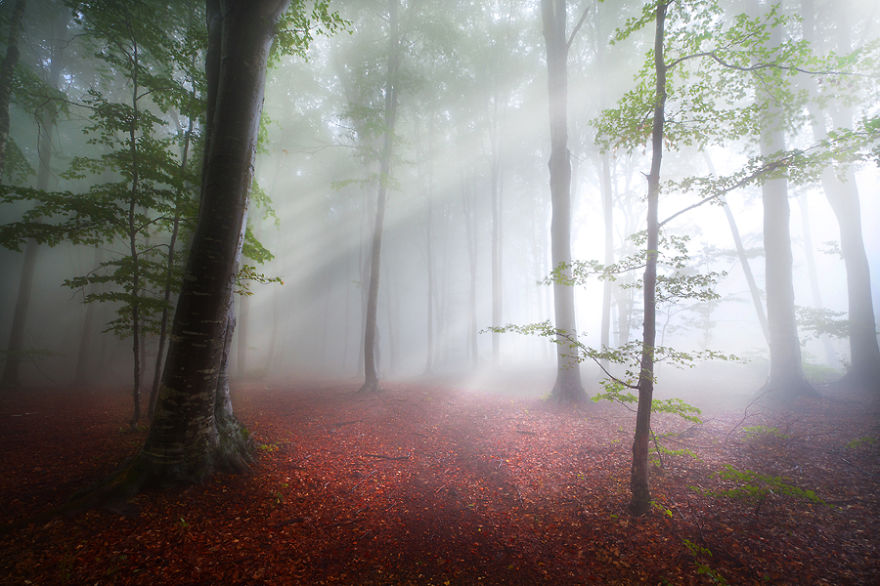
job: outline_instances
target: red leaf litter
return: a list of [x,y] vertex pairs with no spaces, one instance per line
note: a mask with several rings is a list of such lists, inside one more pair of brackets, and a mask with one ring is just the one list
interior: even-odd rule
[[[598,403],[574,412],[552,408],[541,401],[459,391],[453,385],[391,384],[379,395],[358,395],[351,383],[300,383],[284,388],[248,385],[235,391],[236,412],[254,435],[258,460],[250,475],[219,475],[202,485],[138,495],[130,508],[90,511],[69,517],[46,515],[79,490],[106,476],[142,445],[146,431],[127,429],[127,394],[101,395],[33,393],[0,401],[1,478],[0,584],[783,584],[880,584],[880,494],[880,428],[877,413],[847,401],[812,400],[785,414],[718,412],[698,426],[669,416],[655,417],[655,428],[670,449],[689,448],[699,457],[664,455],[662,467],[652,468],[653,513],[636,519],[626,513],[633,415],[622,407]],[[787,484],[814,491],[824,505],[772,490],[757,500],[717,494],[732,484],[714,473],[726,466],[784,478]]]

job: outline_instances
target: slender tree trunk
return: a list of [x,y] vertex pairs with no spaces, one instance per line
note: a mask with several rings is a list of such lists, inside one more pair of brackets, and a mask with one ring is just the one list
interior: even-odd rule
[[722,206],[741,266],[747,282],[757,317],[761,326],[765,339],[769,343],[769,331],[766,314],[764,310],[764,304],[747,256],[735,218],[727,203],[723,202]]
[[468,346],[470,350],[470,360],[473,368],[477,367],[479,360],[479,354],[477,334],[477,248],[475,219],[472,204],[474,189],[468,184],[468,180],[462,179],[462,208],[464,216],[468,257],[469,282],[468,311]]
[[[95,303],[84,303],[85,307],[85,314],[79,340],[77,358],[74,379],[74,384],[78,387],[82,387],[88,383],[91,373],[89,358],[92,350],[92,341],[94,332],[95,310]],[[98,268],[103,262],[103,251],[99,246],[94,248],[94,258],[93,265]]]
[[155,360],[153,380],[148,403],[148,417],[152,418],[155,408],[155,404],[162,372],[161,368],[164,363],[164,354],[167,341],[167,330],[170,311],[169,311],[173,290],[172,286],[175,261],[174,257],[180,222],[180,214],[178,210],[173,220],[171,233],[166,260],[166,278],[163,296],[164,306],[160,319],[160,327],[157,352]]
[[33,278],[39,246],[35,240],[29,238],[25,246],[11,329],[10,331],[2,379],[0,379],[0,389],[7,390],[17,389],[21,386],[20,365],[25,353],[24,349],[25,323],[32,293]]
[[[763,300],[752,271],[735,218],[726,201],[722,200],[722,206],[728,226],[730,230],[740,264],[747,282],[754,307],[766,341],[769,345],[769,334],[766,315]],[[704,158],[711,173],[715,174],[715,169],[711,159],[708,154],[704,151]]]
[[25,0],[16,0],[12,8],[6,54],[0,66],[0,182],[3,177],[10,126],[9,106],[12,90],[14,74],[19,58],[18,40],[21,33],[23,17],[26,4]]
[[208,123],[200,211],[174,319],[169,349],[155,412],[146,443],[133,463],[117,475],[109,488],[118,498],[139,490],[145,483],[167,483],[199,481],[218,469],[242,469],[249,463],[251,443],[232,415],[226,380],[229,347],[234,325],[231,310],[234,280],[245,230],[247,203],[262,104],[268,55],[278,18],[288,4],[288,0],[207,0],[209,50],[206,66],[208,82]]
[[370,273],[366,312],[364,347],[364,366],[365,380],[358,392],[375,392],[379,390],[379,384],[376,361],[377,313],[382,238],[383,234],[387,191],[390,176],[393,141],[397,112],[397,73],[399,65],[400,51],[398,12],[398,0],[389,0],[389,50],[387,66],[384,102],[384,121],[385,125],[383,145],[381,156],[376,214],[373,229],[370,262]]
[[[248,295],[243,295],[239,297],[238,306],[238,319],[236,325],[237,329],[236,344],[236,374],[239,379],[246,377],[247,363],[247,354],[248,324],[250,317],[250,304]],[[326,328],[323,328],[321,333],[326,335]],[[325,296],[325,302],[329,299]]]
[[[553,269],[562,269],[560,275],[564,280],[570,276],[571,248],[571,169],[570,154],[567,144],[567,70],[568,42],[566,38],[566,0],[542,0],[542,17],[547,56],[551,152],[549,164],[552,208],[551,233]],[[554,401],[562,403],[582,403],[588,398],[581,384],[574,303],[573,288],[570,284],[557,281],[553,284],[555,325],[559,333],[556,338],[557,350],[557,377],[551,395]]]
[[[179,232],[182,213],[180,201],[175,210],[166,258],[165,277],[163,296],[164,305],[160,319],[160,329],[158,339],[158,345],[154,368],[154,375],[148,403],[148,417],[152,419],[160,382],[168,334],[167,330],[170,314],[170,306],[173,293],[176,246]],[[188,126],[185,134],[179,169],[182,176],[188,164],[188,158],[194,125],[194,121],[191,116],[188,121]],[[178,197],[185,197],[184,194],[178,194]]]
[[[807,262],[807,270],[810,282],[813,306],[819,308],[824,308],[824,304],[819,283],[819,277],[816,265],[815,256],[816,256],[812,238],[812,231],[808,207],[808,202],[805,195],[798,200],[800,212],[803,238],[803,245],[804,255]],[[826,364],[832,368],[838,361],[830,340],[828,336],[822,336],[821,341],[825,355]]]
[[433,154],[434,124],[433,113],[429,121],[427,157],[428,161],[426,200],[426,228],[425,232],[427,285],[426,314],[426,355],[425,374],[430,374],[433,369],[434,341],[433,321],[434,290],[433,235],[432,231],[433,223]]
[[[492,102],[492,111],[490,123],[490,191],[491,221],[492,225],[491,240],[492,311],[492,323],[500,326],[503,318],[502,237],[502,224],[501,203],[502,185],[499,122],[498,94],[494,91]],[[492,332],[492,362],[497,365],[500,360],[500,345],[501,337],[498,332]]]
[[[601,153],[601,181],[602,203],[604,223],[604,263],[607,267],[614,262],[613,213],[613,194],[610,167],[610,155],[606,153]],[[602,348],[610,347],[610,334],[611,312],[612,290],[613,284],[611,280],[604,280],[603,285],[603,294],[600,337],[600,344]]]
[[658,217],[660,177],[665,120],[666,82],[666,66],[664,58],[664,33],[667,3],[662,1],[657,6],[654,51],[656,86],[651,140],[652,144],[651,170],[648,176],[648,196],[646,266],[643,279],[644,311],[643,333],[640,370],[638,384],[638,400],[635,433],[632,451],[631,492],[630,512],[635,515],[641,515],[650,511],[648,448],[654,377],[654,356],[656,333],[656,291],[659,227]]
[[[15,389],[21,386],[20,373],[20,365],[24,352],[24,339],[26,318],[32,290],[32,285],[38,250],[36,241],[29,239],[25,245],[23,260],[12,323],[6,353],[6,358],[0,385],[0,389]],[[10,124],[9,107],[14,71],[19,56],[18,43],[25,6],[25,0],[17,0],[12,9],[6,55],[0,67],[0,182],[2,182]],[[51,132],[54,125],[54,109],[51,114],[45,111],[40,125],[38,146],[39,156],[39,164],[37,188],[45,190],[48,184],[51,153]]]
[[131,290],[130,313],[132,332],[133,377],[133,410],[130,426],[135,426],[140,418],[141,354],[141,328],[140,305],[141,288],[140,279],[140,262],[137,241],[140,228],[137,224],[137,214],[140,186],[139,153],[137,143],[137,133],[139,126],[139,46],[133,39],[132,66],[132,91],[131,96],[132,118],[129,124],[129,148],[131,159],[131,179],[127,220],[127,232],[131,264]]

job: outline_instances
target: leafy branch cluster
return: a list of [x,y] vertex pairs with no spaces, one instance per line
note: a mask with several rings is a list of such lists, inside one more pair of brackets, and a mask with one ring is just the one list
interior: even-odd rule
[[[712,289],[727,273],[723,271],[695,272],[690,265],[691,257],[688,252],[689,235],[668,235],[661,233],[658,255],[658,266],[666,268],[668,272],[657,275],[656,298],[658,303],[669,302],[679,299],[691,299],[701,302],[715,301],[721,297]],[[644,269],[648,252],[645,248],[647,235],[644,230],[629,236],[628,240],[635,251],[613,263],[606,265],[594,260],[577,260],[557,265],[541,283],[547,285],[554,283],[560,283],[568,286],[585,285],[592,276],[604,281],[616,281],[623,275]],[[637,279],[619,284],[624,289],[642,289],[642,281]]]

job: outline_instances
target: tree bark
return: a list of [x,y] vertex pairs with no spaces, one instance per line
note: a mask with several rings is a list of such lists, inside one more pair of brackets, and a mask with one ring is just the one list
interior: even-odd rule
[[[551,230],[551,252],[554,270],[562,267],[561,275],[564,279],[570,275],[571,249],[570,239],[571,225],[571,167],[567,128],[567,71],[568,41],[566,37],[566,0],[542,0],[542,18],[547,57],[551,152],[549,164],[552,209]],[[581,384],[573,290],[571,285],[557,281],[553,283],[555,323],[557,330],[557,377],[550,396],[555,402],[572,404],[586,402],[587,396]]]
[[12,8],[6,54],[0,66],[0,182],[3,175],[10,127],[9,104],[12,92],[14,74],[19,58],[18,40],[21,32],[26,0],[16,0]]
[[651,137],[652,149],[651,169],[648,176],[646,265],[643,279],[644,315],[640,370],[638,384],[638,397],[636,425],[632,450],[631,487],[632,496],[629,510],[635,515],[641,515],[650,511],[648,448],[654,377],[654,354],[656,334],[656,291],[659,227],[658,216],[660,181],[665,120],[666,84],[666,65],[664,60],[665,26],[667,3],[662,1],[657,5],[654,47],[655,80],[655,102]]
[[243,470],[250,458],[251,441],[235,420],[228,397],[226,376],[230,341],[234,325],[231,313],[233,286],[245,230],[247,204],[263,98],[267,60],[277,21],[289,0],[208,0],[209,46],[206,68],[208,75],[208,119],[200,209],[174,319],[170,343],[154,416],[146,442],[135,461],[114,478],[109,489],[124,497],[140,489],[145,484],[163,484],[199,481],[219,469]]
[[397,110],[397,73],[399,65],[400,53],[398,10],[398,0],[389,0],[389,50],[386,75],[384,103],[384,119],[385,125],[380,167],[376,214],[373,227],[370,262],[370,273],[367,299],[364,348],[364,366],[365,380],[358,392],[378,392],[379,386],[376,360],[377,346],[377,315],[378,297],[381,263],[381,251],[388,183],[390,178],[392,152]]

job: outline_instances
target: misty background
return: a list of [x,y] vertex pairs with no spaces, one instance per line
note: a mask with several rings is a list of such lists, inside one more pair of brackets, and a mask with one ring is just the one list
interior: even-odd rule
[[[554,347],[544,338],[484,332],[488,326],[553,321],[552,288],[540,282],[550,273],[549,141],[546,66],[538,2],[424,2],[418,18],[404,21],[398,120],[384,236],[378,308],[379,371],[383,380],[436,374],[476,387],[504,389],[528,381],[536,394],[549,393],[556,367]],[[350,23],[351,33],[315,37],[306,62],[300,56],[281,56],[268,72],[263,133],[254,179],[269,201],[252,201],[248,226],[274,257],[256,270],[281,282],[248,284],[249,293],[236,298],[238,322],[231,366],[234,378],[280,384],[297,377],[358,378],[362,374],[365,295],[377,176],[387,24],[382,2],[344,2],[335,7]],[[22,380],[32,387],[71,385],[79,362],[87,374],[81,385],[121,388],[131,384],[131,347],[128,339],[103,331],[116,310],[112,304],[82,304],[85,290],[62,286],[64,281],[90,272],[102,261],[126,254],[122,241],[93,247],[67,244],[40,247],[27,323]],[[572,158],[572,258],[603,260],[602,161],[593,121],[629,89],[651,41],[651,27],[618,44],[607,43],[615,28],[637,13],[640,2],[594,2],[569,55],[569,147]],[[676,219],[666,230],[690,236],[689,252],[694,271],[725,271],[715,288],[721,299],[709,302],[682,301],[658,307],[658,342],[684,350],[710,349],[742,356],[747,363],[709,366],[697,379],[747,395],[766,379],[768,352],[722,207],[709,204]],[[846,320],[846,274],[839,250],[839,227],[819,183],[790,188],[795,303],[802,308],[823,308]],[[615,258],[636,250],[626,237],[643,228],[650,148],[611,156]],[[810,5],[829,32],[818,50],[834,48],[832,32],[847,34],[854,45],[878,41],[880,7],[873,0],[838,2],[784,2],[790,12]],[[87,142],[88,111],[71,105],[68,114],[59,116],[52,137],[51,190],[84,190],[83,180],[64,177],[73,157],[101,147]],[[856,169],[865,245],[870,265],[874,314],[880,313],[879,169],[867,163]],[[743,165],[755,148],[745,144],[697,150],[666,152],[664,172],[668,180],[713,172],[730,173]],[[731,191],[727,198],[760,289],[764,282],[760,186]],[[94,86],[112,92],[112,84],[85,48],[77,49],[77,24],[69,22],[63,32],[71,46],[61,76],[61,89],[76,103]],[[842,374],[850,356],[846,338],[812,334],[806,322],[799,331],[808,378],[824,382]],[[641,336],[641,291],[623,288],[626,276],[614,283],[609,342],[618,345]],[[577,328],[587,346],[600,346],[603,282],[593,279],[575,290]],[[0,248],[0,341],[9,338],[22,262],[22,253]],[[34,3],[28,11],[22,41],[22,61],[40,59],[48,11],[61,9],[51,3]],[[21,105],[12,104],[11,135],[35,168],[39,137],[34,120]],[[694,196],[667,190],[660,195],[661,219],[694,202]],[[659,370],[658,392],[677,394],[680,375],[667,377]],[[600,372],[584,363],[585,387],[594,394]],[[793,144],[812,144],[809,125],[789,137]],[[157,350],[156,337],[147,335],[143,354],[149,362]],[[22,210],[8,204],[0,209],[3,222],[14,220]],[[877,115],[877,103],[859,103],[856,112]],[[493,266],[503,286],[493,297]]]

